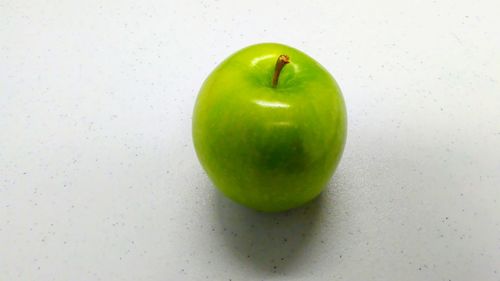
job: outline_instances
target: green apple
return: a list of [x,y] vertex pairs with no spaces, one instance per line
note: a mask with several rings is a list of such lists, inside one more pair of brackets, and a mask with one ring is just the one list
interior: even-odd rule
[[340,89],[328,71],[312,58],[297,49],[280,44],[265,43],[247,47],[237,52],[225,60],[211,73],[202,86],[194,108],[192,130],[194,144],[197,155],[203,167],[214,184],[223,194],[237,202],[260,211],[282,211],[299,206],[318,196],[328,183],[341,157],[345,143],[347,121],[345,105]]

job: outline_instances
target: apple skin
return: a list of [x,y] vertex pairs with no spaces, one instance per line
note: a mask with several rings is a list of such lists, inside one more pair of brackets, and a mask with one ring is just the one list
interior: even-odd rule
[[[339,87],[329,72],[313,59],[297,49],[285,45],[273,43],[264,43],[247,47],[235,53],[220,64],[208,77],[202,86],[194,108],[192,128],[194,146],[198,157],[209,177],[220,191],[233,200],[256,210],[268,212],[284,211],[301,205],[318,196],[327,184],[340,160],[346,139],[347,119],[344,101]],[[272,79],[277,59],[282,54],[288,55],[291,62],[283,67],[276,89],[272,87]]]

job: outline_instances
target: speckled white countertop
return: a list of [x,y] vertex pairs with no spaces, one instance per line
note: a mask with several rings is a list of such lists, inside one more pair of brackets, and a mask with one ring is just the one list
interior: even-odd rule
[[[0,1],[0,280],[109,280],[291,280],[500,281],[500,5],[497,0],[461,1],[359,1],[216,1]],[[345,95],[349,118],[348,139],[344,157],[326,192],[310,206],[283,214],[259,214],[229,202],[215,191],[196,159],[191,139],[191,115],[197,91],[205,77],[221,60],[246,45],[270,41],[293,45],[317,59],[335,76]]]

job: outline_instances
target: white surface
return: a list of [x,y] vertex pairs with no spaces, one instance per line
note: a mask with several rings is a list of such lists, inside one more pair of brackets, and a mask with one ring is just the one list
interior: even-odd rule
[[[166,1],[0,1],[0,280],[440,280],[500,281],[500,1],[288,1],[219,1]],[[225,57],[246,45],[268,41],[280,42],[297,47],[315,58],[331,71],[343,89],[349,113],[349,135],[343,160],[325,194],[308,207],[280,215],[258,214],[238,206],[217,195],[196,159],[191,140],[191,114],[197,92],[206,75]]]

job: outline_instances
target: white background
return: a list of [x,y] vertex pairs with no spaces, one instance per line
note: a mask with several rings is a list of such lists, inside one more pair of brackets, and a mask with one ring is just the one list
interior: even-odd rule
[[[0,280],[406,280],[475,280],[500,281],[500,1],[482,1],[357,1],[218,1],[0,1]],[[191,138],[191,115],[197,92],[204,79],[219,62],[242,47],[259,42],[280,42],[299,48],[318,60],[335,76],[343,91],[348,109],[349,127],[346,149],[340,165],[325,193],[309,206],[283,214],[259,214],[232,203],[217,193],[196,159]]]

